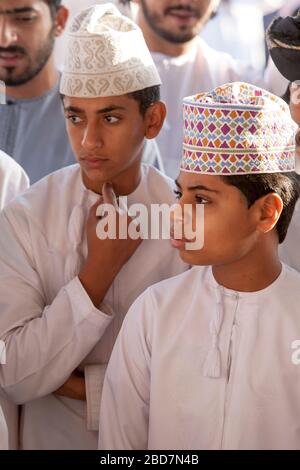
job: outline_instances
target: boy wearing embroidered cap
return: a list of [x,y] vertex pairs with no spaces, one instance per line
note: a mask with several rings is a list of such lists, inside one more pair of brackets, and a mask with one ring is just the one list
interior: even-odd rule
[[128,207],[136,203],[143,204],[149,211],[152,204],[174,203],[172,182],[152,167],[140,164],[145,138],[153,139],[161,129],[165,115],[165,106],[159,99],[159,78],[139,28],[110,4],[96,5],[80,13],[71,23],[65,71],[62,76],[61,90],[70,141],[79,164],[56,172],[36,184],[23,196],[7,207],[0,217],[0,338],[6,345],[7,365],[0,369],[1,392],[22,406],[20,446],[24,449],[97,449],[99,408],[104,373],[115,339],[127,311],[136,297],[152,284],[184,271],[188,267],[174,253],[167,240],[100,239],[96,236],[99,219],[96,213],[102,202],[115,204],[116,196],[128,195]]
[[181,206],[204,204],[204,246],[202,250],[188,250],[186,240],[173,240],[173,244],[180,252],[182,259],[197,266],[185,273],[151,287],[138,298],[127,315],[111,357],[104,384],[100,417],[100,449],[297,449],[300,445],[299,433],[300,411],[299,399],[300,359],[299,273],[279,262],[277,245],[283,241],[299,194],[299,178],[294,172],[294,133],[296,127],[290,117],[287,105],[280,99],[263,90],[244,83],[234,83],[222,86],[209,93],[200,94],[184,100],[184,149],[180,175],[177,181]]

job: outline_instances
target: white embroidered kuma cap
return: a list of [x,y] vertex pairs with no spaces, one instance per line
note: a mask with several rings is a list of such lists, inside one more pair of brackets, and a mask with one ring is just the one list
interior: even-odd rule
[[82,11],[72,19],[68,32],[68,40],[64,68],[61,79],[60,92],[64,95],[71,97],[90,98],[122,95],[161,84],[160,78],[144,39],[141,29],[131,20],[127,17],[122,15],[116,7],[110,3],[95,5]]

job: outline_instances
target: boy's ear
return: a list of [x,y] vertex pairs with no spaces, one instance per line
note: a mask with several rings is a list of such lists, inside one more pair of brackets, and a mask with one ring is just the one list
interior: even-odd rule
[[276,225],[279,219],[283,209],[283,202],[280,196],[276,193],[270,193],[265,196],[261,197],[255,204],[258,211],[258,216],[259,218],[257,226],[257,230],[263,233],[266,233],[272,230]]
[[159,133],[163,125],[166,115],[166,108],[165,104],[161,101],[157,101],[151,105],[146,111],[145,116],[145,137],[148,139],[152,139],[156,137]]
[[66,7],[62,6],[60,6],[57,12],[55,20],[55,36],[58,37],[64,32],[69,15],[69,11]]

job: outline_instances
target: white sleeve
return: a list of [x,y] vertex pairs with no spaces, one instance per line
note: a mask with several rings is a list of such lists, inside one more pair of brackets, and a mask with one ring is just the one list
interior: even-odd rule
[[147,291],[135,301],[125,318],[110,359],[104,381],[100,413],[99,438],[99,450],[129,450],[148,449],[148,434],[150,391],[151,329],[151,319],[147,318],[153,310],[150,295]]
[[15,188],[16,193],[15,195],[16,197],[19,193],[20,194],[29,188],[30,184],[30,182],[29,178],[23,169],[22,169],[17,176],[17,177],[15,180]]
[[95,307],[77,277],[73,279],[59,291],[51,305],[46,305],[40,277],[34,267],[33,256],[27,227],[20,225],[16,229],[8,219],[5,208],[0,217],[0,340],[4,341],[6,348],[6,364],[0,365],[0,392],[17,403],[21,404],[51,393],[61,386],[97,343],[112,320],[113,315],[107,315]]
[[26,190],[29,186],[29,179],[27,175],[21,166],[11,158],[5,154],[0,150],[0,209],[1,209],[17,196]]

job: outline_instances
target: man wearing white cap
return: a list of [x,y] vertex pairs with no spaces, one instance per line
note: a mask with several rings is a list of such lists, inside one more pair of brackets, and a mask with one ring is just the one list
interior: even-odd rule
[[[59,93],[60,74],[54,63],[54,50],[55,39],[60,37],[63,33],[68,16],[68,11],[63,4],[63,0],[2,0],[0,6],[0,78],[6,85],[6,104],[0,105],[0,148],[16,160],[25,170],[33,183],[56,170],[75,163],[75,158],[69,143],[65,127]],[[160,168],[160,160],[155,143],[150,143],[145,146],[144,161],[155,164]]]
[[103,389],[100,419],[100,448],[105,449],[259,449],[300,449],[299,425],[300,419],[299,385],[300,381],[300,274],[279,261],[278,244],[284,240],[299,193],[299,177],[295,172],[295,149],[294,134],[296,127],[289,115],[288,106],[279,98],[259,88],[243,83],[234,83],[219,87],[209,93],[204,93],[184,99],[184,148],[181,170],[177,183],[181,208],[191,203],[194,217],[198,205],[204,205],[204,245],[202,249],[191,249],[192,239],[176,236],[177,218],[175,217],[173,245],[180,253],[181,259],[196,266],[187,272],[151,287],[134,303],[127,315],[110,360]]
[[144,289],[155,282],[184,271],[188,268],[172,251],[167,240],[111,239],[100,240],[96,234],[99,220],[97,213],[100,202],[115,204],[115,196],[128,196],[128,206],[139,202],[149,209],[152,204],[172,203],[174,195],[169,180],[151,166],[140,165],[145,138],[155,138],[163,123],[166,108],[159,98],[160,80],[140,30],[132,21],[122,16],[114,6],[109,4],[102,6],[96,5],[79,13],[71,22],[65,67],[61,83],[61,91],[69,138],[79,164],[58,171],[36,184],[23,196],[7,207],[0,218],[0,339],[6,343],[7,367],[0,371],[0,385],[4,393],[22,406],[20,442],[23,449],[97,449],[99,402],[105,369],[116,337],[129,306]]

